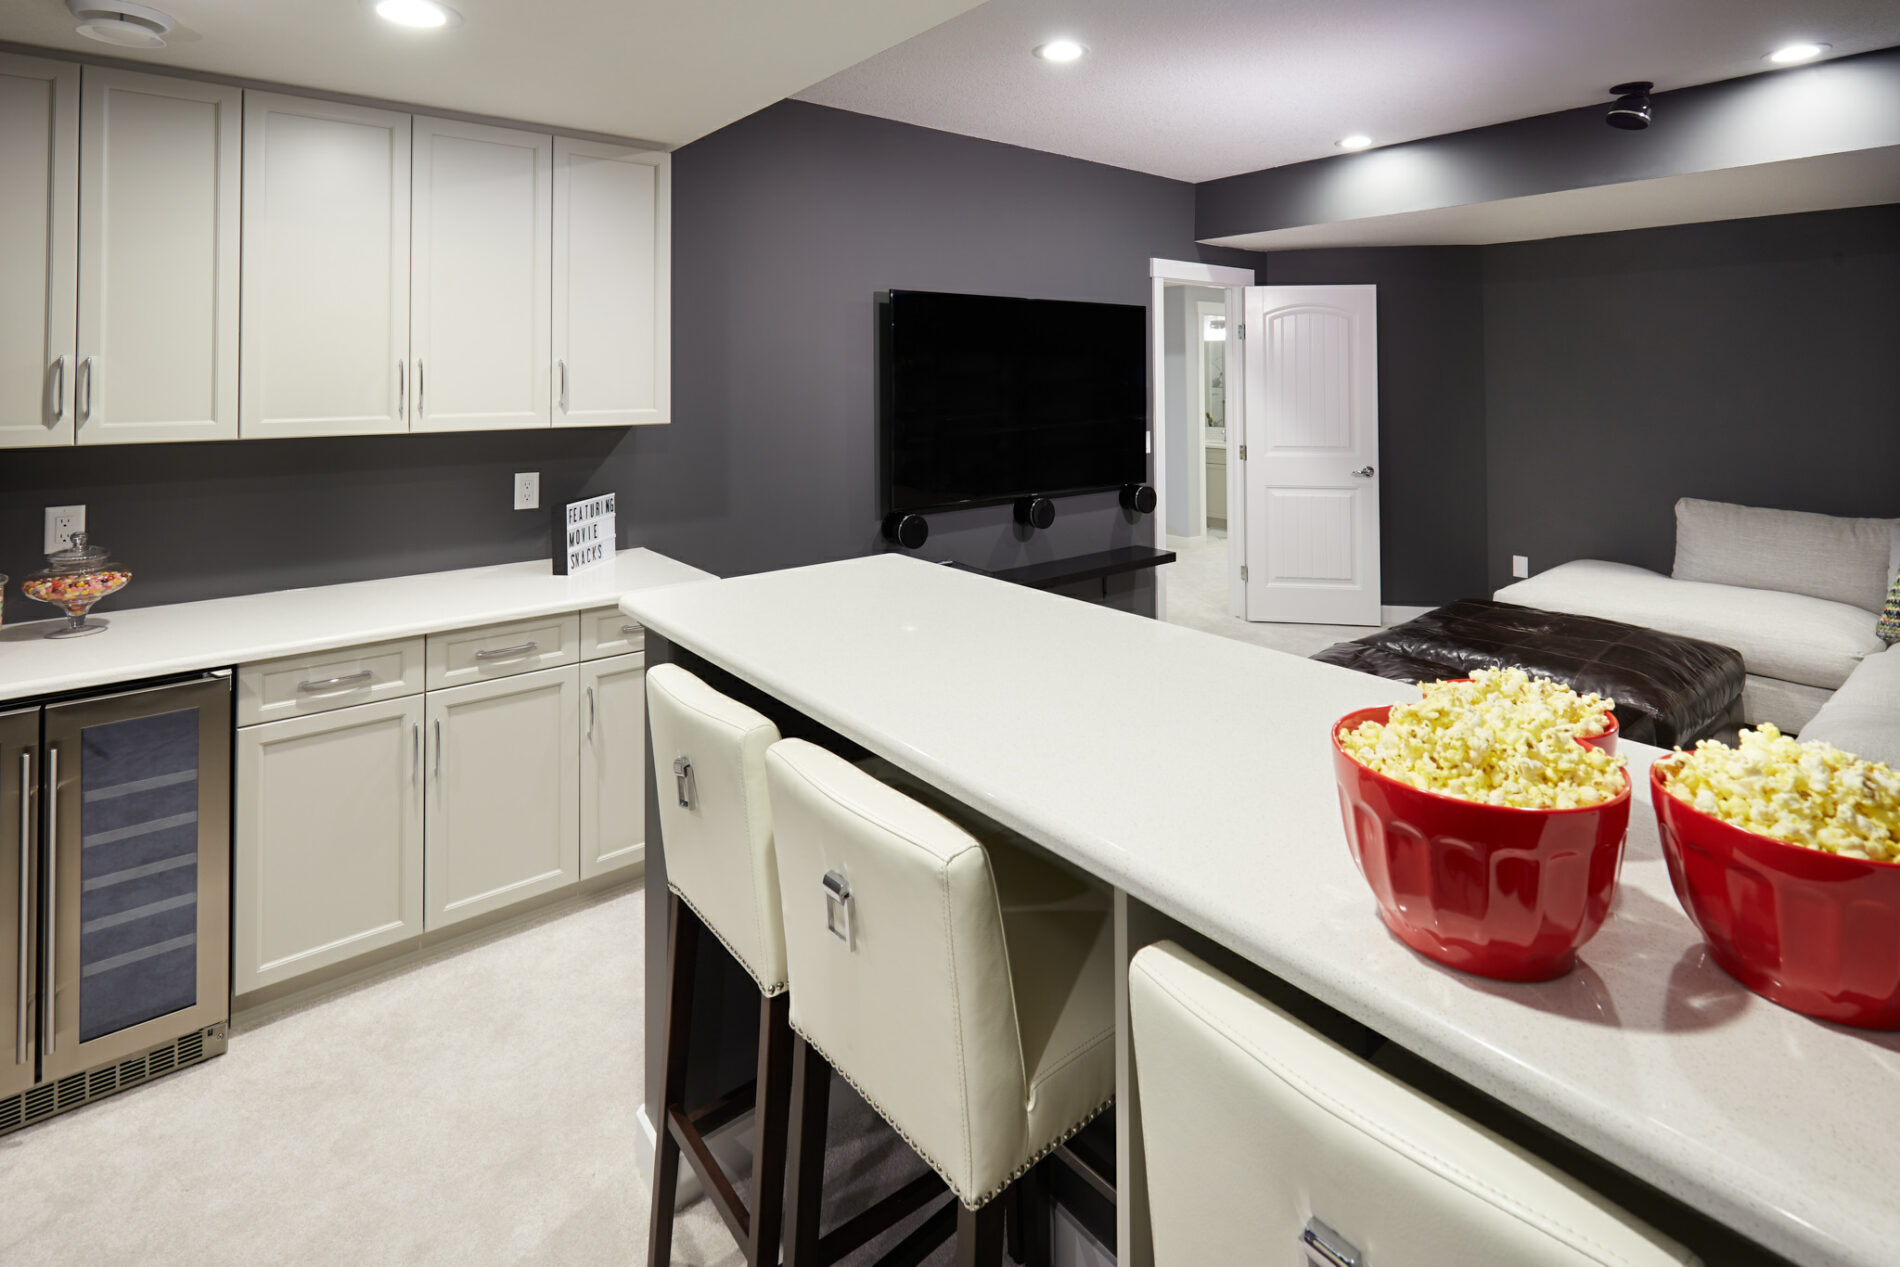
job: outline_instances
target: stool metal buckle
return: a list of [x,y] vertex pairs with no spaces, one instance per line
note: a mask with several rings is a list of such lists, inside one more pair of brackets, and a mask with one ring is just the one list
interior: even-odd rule
[[852,894],[848,879],[840,872],[831,869],[824,876],[822,882],[826,904],[826,925],[829,932],[845,943],[847,949],[854,948],[852,932]]
[[691,808],[694,793],[693,770],[690,757],[682,755],[676,758],[673,763],[673,772],[675,776],[678,804],[681,808]]
[[1316,1217],[1310,1217],[1303,1230],[1301,1240],[1306,1252],[1306,1261],[1316,1267],[1361,1267],[1362,1259],[1357,1248]]

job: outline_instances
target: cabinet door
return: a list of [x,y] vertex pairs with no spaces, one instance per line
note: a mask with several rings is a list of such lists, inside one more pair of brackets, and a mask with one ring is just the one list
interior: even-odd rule
[[645,826],[646,714],[644,654],[629,654],[581,665],[582,727],[580,800],[581,848],[580,875],[584,878],[643,862]]
[[464,430],[547,426],[550,418],[550,222],[552,142],[551,136],[416,116],[415,125],[412,342],[416,374],[414,430]]
[[410,116],[401,113],[246,91],[244,124],[240,431],[245,438],[405,432],[409,338]]
[[235,992],[240,995],[420,934],[423,927],[422,697],[414,696],[244,728],[238,731],[234,911]]
[[74,433],[72,405],[76,371],[77,221],[80,67],[0,52],[0,448],[71,444]]
[[556,360],[555,425],[622,425],[670,422],[670,155],[561,137],[555,139],[553,336]]
[[433,929],[567,885],[578,879],[578,750],[579,744],[578,669],[571,665],[427,694],[427,761],[425,927]]
[[241,90],[216,84],[89,66],[84,71],[80,229],[79,380],[75,411],[78,443],[236,439],[238,434],[238,296]]

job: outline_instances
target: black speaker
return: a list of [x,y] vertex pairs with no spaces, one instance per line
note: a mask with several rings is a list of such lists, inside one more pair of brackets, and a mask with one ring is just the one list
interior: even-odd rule
[[1032,496],[1018,499],[1014,504],[1014,518],[1017,523],[1026,525],[1036,529],[1048,529],[1055,519],[1055,508],[1052,499],[1044,496]]
[[1157,493],[1153,487],[1145,484],[1131,483],[1123,486],[1120,492],[1120,504],[1126,509],[1144,515],[1153,512],[1158,502]]
[[915,550],[922,547],[928,538],[928,522],[922,515],[894,511],[887,514],[883,522],[882,531],[884,538],[907,549]]

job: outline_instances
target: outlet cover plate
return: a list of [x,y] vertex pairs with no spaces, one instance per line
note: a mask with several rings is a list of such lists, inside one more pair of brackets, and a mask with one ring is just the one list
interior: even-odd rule
[[539,472],[515,473],[513,484],[513,509],[518,510],[533,510],[539,508]]
[[1530,575],[1529,561],[1527,556],[1512,555],[1512,574],[1514,578],[1525,579]]
[[71,543],[73,533],[85,531],[86,506],[82,505],[45,507],[44,534],[44,552],[48,554],[64,549]]

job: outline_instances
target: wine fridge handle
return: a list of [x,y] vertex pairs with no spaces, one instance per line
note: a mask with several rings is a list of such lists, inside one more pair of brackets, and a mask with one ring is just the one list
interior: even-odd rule
[[32,758],[30,750],[21,752],[20,767],[18,958],[16,1049],[16,1064],[26,1064],[30,1058],[28,1018],[30,987],[29,963],[30,959],[29,921],[31,908],[29,851],[32,841]]
[[42,987],[40,1004],[43,1053],[50,1056],[56,1052],[56,964],[57,936],[56,923],[58,910],[56,853],[58,841],[59,753],[58,745],[50,745],[46,752],[46,836],[41,844],[46,898],[42,944]]

